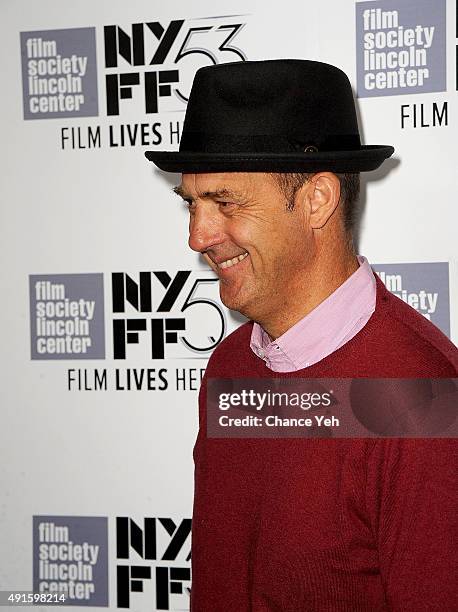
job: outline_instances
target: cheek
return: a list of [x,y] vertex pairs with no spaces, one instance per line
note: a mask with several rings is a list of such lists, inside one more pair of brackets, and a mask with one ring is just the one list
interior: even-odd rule
[[228,234],[232,241],[238,245],[254,252],[264,253],[265,251],[273,241],[280,242],[280,237],[276,230],[276,226],[272,223],[264,220],[252,219],[236,219],[228,228]]
[[230,241],[249,251],[255,260],[270,261],[282,259],[290,253],[295,251],[307,238],[298,218],[292,217],[289,213],[272,215],[269,219],[265,216],[254,214],[250,210],[250,215],[239,216],[230,220],[226,226],[227,234]]
[[289,269],[302,268],[305,263],[309,260],[309,256],[312,237],[301,226],[299,222],[289,221],[281,227],[281,231],[275,230],[269,240],[269,247],[268,256],[284,265],[287,264]]
[[227,229],[227,236],[230,242],[242,248],[248,249],[252,247],[256,244],[257,240],[257,234],[255,229],[249,224],[245,223],[235,224],[235,223],[230,225]]

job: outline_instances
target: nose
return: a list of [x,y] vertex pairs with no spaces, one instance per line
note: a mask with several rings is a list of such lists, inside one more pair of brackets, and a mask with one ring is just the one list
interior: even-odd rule
[[188,243],[190,248],[195,251],[200,252],[206,251],[215,245],[222,243],[224,239],[224,234],[221,219],[211,202],[203,202],[201,201],[196,203],[195,209],[190,218],[189,227],[189,238]]

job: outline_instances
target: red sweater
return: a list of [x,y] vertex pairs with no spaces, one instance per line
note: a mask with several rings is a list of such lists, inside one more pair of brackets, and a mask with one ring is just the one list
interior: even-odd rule
[[[458,610],[456,550],[457,543],[457,441],[446,439],[209,439],[206,435],[206,378],[200,392],[200,429],[195,448],[195,492],[192,539],[192,581],[191,604],[192,612],[377,612],[450,612]],[[377,308],[365,327],[349,342],[317,364],[281,377],[457,377],[458,351],[443,334],[409,306],[388,292],[377,278]],[[241,326],[218,346],[208,363],[206,377],[277,377],[249,348],[252,322]]]

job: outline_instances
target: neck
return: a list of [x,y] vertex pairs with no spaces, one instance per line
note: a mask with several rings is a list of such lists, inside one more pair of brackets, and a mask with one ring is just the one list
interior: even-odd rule
[[287,295],[283,295],[280,305],[276,304],[275,312],[271,312],[264,317],[257,321],[270,336],[273,341],[283,334],[309,313],[328,297],[358,269],[359,265],[355,253],[345,247],[341,249],[329,249],[318,251],[311,262],[309,267],[289,288]]

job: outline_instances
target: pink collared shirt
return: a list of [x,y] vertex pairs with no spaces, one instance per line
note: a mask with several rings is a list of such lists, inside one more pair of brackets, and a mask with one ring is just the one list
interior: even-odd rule
[[376,283],[374,275],[366,258],[358,255],[359,268],[326,299],[277,339],[273,341],[258,323],[254,323],[251,337],[250,346],[254,353],[265,361],[268,368],[275,372],[290,372],[305,368],[319,361],[336,350],[354,337],[365,325],[374,311],[376,302]]

